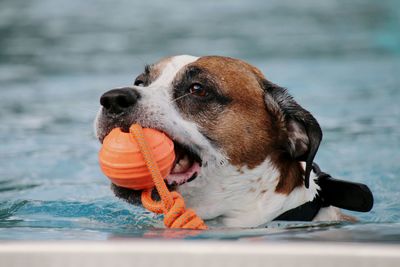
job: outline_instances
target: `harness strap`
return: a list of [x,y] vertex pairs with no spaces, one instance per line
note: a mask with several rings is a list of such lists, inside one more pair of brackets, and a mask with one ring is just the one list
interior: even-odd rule
[[316,174],[318,178],[314,181],[321,187],[317,194],[313,200],[305,203],[297,207],[287,211],[275,218],[274,220],[289,221],[312,221],[318,213],[321,208],[325,207],[332,206],[353,211],[363,212],[367,212],[372,209],[374,200],[372,193],[366,185],[359,183],[350,182],[332,178],[329,174],[322,172],[317,164],[313,163],[313,170]]
[[312,221],[315,217],[319,211],[322,206],[321,200],[319,196],[317,196],[311,201],[305,203],[293,209],[287,211],[282,214],[274,219],[274,221]]

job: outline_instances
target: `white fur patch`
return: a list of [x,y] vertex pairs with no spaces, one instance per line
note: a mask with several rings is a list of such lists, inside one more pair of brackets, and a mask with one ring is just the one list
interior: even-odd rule
[[181,56],[176,56],[171,58],[170,60],[165,66],[160,75],[149,87],[165,87],[171,85],[172,82],[178,72],[185,66],[196,61],[199,57],[192,56],[188,55],[179,55]]
[[222,168],[213,169],[203,168],[200,177],[189,183],[178,187],[184,197],[188,206],[196,210],[199,216],[205,219],[212,219],[220,216],[224,225],[230,227],[248,227],[261,225],[272,220],[284,212],[311,200],[314,198],[319,188],[313,180],[317,177],[312,173],[310,179],[310,188],[298,187],[289,195],[276,193],[275,189],[279,181],[279,173],[267,158],[261,165],[253,169],[242,168],[240,171],[235,166],[228,165]]

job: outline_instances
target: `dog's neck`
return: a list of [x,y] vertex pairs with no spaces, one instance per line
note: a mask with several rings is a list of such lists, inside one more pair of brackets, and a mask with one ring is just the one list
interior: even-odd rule
[[269,158],[257,167],[252,169],[244,167],[239,169],[234,166],[230,166],[215,170],[209,171],[205,170],[199,177],[192,182],[181,186],[180,190],[186,200],[189,207],[194,208],[199,215],[205,219],[213,219],[219,216],[224,225],[231,227],[243,227],[260,225],[270,221],[286,211],[298,206],[313,199],[317,193],[318,186],[314,183],[315,174],[312,173],[310,179],[310,186],[307,190],[304,186],[297,186],[290,192],[283,193],[276,190],[281,178],[281,174],[278,168],[272,163]]

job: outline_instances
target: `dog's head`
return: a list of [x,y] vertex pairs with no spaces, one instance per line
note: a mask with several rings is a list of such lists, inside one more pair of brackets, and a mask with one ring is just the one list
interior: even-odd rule
[[[183,194],[189,205],[196,209],[203,218],[211,218],[231,212],[229,208],[234,199],[239,200],[252,192],[261,196],[261,190],[286,195],[293,191],[296,187],[304,185],[304,176],[308,176],[311,169],[311,165],[322,137],[321,129],[312,115],[295,102],[286,90],[268,81],[258,69],[238,59],[216,56],[197,57],[187,56],[177,56],[163,59],[157,63],[147,66],[142,74],[137,77],[133,86],[108,91],[101,98],[101,106],[96,122],[96,134],[100,141],[115,127],[119,127],[127,131],[131,124],[136,123],[163,131],[174,141],[177,159],[173,171],[166,179],[168,183]],[[306,161],[305,171],[299,162]],[[269,175],[264,179],[265,173]]]

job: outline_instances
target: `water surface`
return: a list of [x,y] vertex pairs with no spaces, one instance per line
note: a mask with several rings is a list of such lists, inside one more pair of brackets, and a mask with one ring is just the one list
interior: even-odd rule
[[[50,0],[37,1],[9,0],[0,3],[0,239],[82,239],[99,240],[119,238],[159,238],[273,240],[316,240],[400,242],[400,187],[399,183],[400,163],[400,6],[398,1],[344,1],[252,1],[198,1],[189,5],[180,0],[147,2],[121,1],[72,1]],[[354,225],[331,223],[309,223],[271,224],[267,228],[245,229],[220,229],[202,233],[159,230],[159,217],[115,198],[109,189],[108,180],[100,173],[97,163],[98,142],[94,139],[92,123],[98,107],[99,96],[108,89],[131,84],[144,65],[165,56],[176,54],[208,55],[215,54],[242,58],[260,68],[270,80],[288,88],[298,101],[316,116],[324,130],[324,139],[316,159],[323,169],[337,177],[368,184],[375,195],[375,207],[370,213],[353,214],[360,218],[360,223]]]

